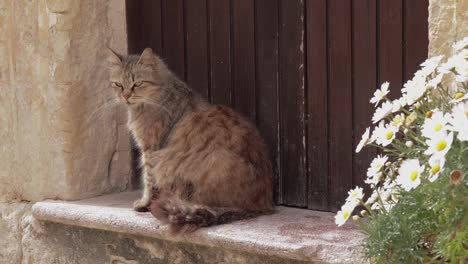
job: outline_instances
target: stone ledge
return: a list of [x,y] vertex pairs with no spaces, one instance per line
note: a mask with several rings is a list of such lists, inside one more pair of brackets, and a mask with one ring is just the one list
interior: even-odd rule
[[213,227],[201,229],[189,235],[175,236],[169,234],[166,226],[162,225],[149,213],[141,213],[131,210],[131,204],[138,196],[139,192],[127,192],[71,202],[49,200],[36,203],[33,207],[33,214],[38,220],[49,221],[63,224],[162,239],[170,241],[191,243],[200,245],[220,247],[295,260],[325,263],[363,263],[364,261],[360,252],[360,244],[364,235],[351,224],[339,228],[335,227],[333,214],[321,212],[283,207],[277,207],[275,214]]

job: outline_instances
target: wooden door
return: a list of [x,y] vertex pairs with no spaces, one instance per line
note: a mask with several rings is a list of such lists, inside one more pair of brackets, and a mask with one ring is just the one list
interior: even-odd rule
[[370,120],[373,109],[368,102],[375,89],[384,81],[391,81],[392,97],[397,95],[405,80],[409,78],[427,56],[428,38],[428,0],[199,0],[127,0],[128,43],[130,53],[139,53],[147,46],[151,47],[166,60],[169,66],[194,89],[214,103],[232,106],[256,123],[269,145],[275,166],[275,200],[277,204],[321,210],[336,211],[346,196],[347,190],[356,185],[362,185],[366,170],[374,153],[370,151],[354,154],[354,149]]

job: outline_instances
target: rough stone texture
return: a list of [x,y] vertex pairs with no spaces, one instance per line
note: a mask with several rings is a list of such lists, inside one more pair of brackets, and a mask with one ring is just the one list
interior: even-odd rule
[[122,53],[126,53],[125,0],[0,0],[0,263],[36,263],[23,257],[23,251],[32,250],[24,247],[34,245],[25,240],[31,227],[25,219],[30,219],[30,204],[20,201],[37,201],[47,198],[78,199],[108,192],[125,190],[129,180],[129,139],[124,125],[126,121],[122,109],[104,107],[111,97],[104,57],[104,47],[108,46]]
[[468,1],[464,0],[430,0],[429,11],[429,56],[441,54],[449,55],[452,48],[450,44],[454,43],[459,40],[468,35]]
[[104,107],[112,98],[108,84],[104,55],[104,47],[109,46],[120,52],[126,52],[126,42],[124,1],[116,0],[95,1],[91,0],[5,0],[0,3],[0,201],[23,200],[35,201],[47,198],[77,199],[125,189],[129,179],[129,144],[122,110],[114,107]]
[[110,232],[52,223],[39,223],[31,218],[26,227],[30,229],[23,239],[25,248],[23,263],[46,264],[95,264],[100,263],[123,264],[164,264],[168,263],[175,264],[190,263],[259,264],[297,264],[306,262],[297,260],[283,259],[278,257],[254,254],[216,247],[211,247],[185,243],[179,243],[152,238]]
[[0,263],[5,264],[14,264],[21,263],[23,253],[21,244],[23,233],[21,222],[25,216],[31,215],[31,205],[27,203],[0,203]]
[[[155,238],[179,244],[185,248],[187,243],[207,247],[213,247],[212,252],[200,251],[200,258],[210,258],[215,254],[224,255],[226,251],[241,251],[250,256],[249,254],[261,255],[292,260],[323,263],[364,263],[359,247],[364,235],[351,223],[339,229],[334,223],[334,214],[292,208],[278,207],[275,214],[213,227],[201,229],[193,234],[182,236],[174,236],[168,233],[167,227],[162,225],[148,213],[138,213],[131,209],[132,201],[138,197],[138,192],[128,192],[87,199],[75,202],[47,201],[36,203],[33,207],[33,214],[37,219],[59,223],[66,225],[84,227],[122,233]],[[237,262],[233,261],[228,263],[257,263],[255,262]],[[208,263],[218,263],[216,260]]]

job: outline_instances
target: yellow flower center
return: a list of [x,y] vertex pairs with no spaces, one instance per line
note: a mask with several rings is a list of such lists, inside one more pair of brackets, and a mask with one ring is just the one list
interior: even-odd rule
[[410,176],[411,181],[415,181],[416,180],[418,176],[418,172],[417,171],[413,171]]
[[380,169],[382,166],[382,164],[377,164],[376,167],[378,169]]
[[441,130],[442,128],[442,124],[437,124],[434,128],[435,131],[437,132]]
[[468,119],[468,111],[465,111],[465,114]]
[[386,139],[389,140],[393,137],[394,133],[390,131],[386,133]]
[[442,140],[438,142],[436,146],[437,151],[441,151],[445,149],[447,145],[447,142],[444,140]]
[[348,212],[350,211],[345,211],[343,214],[343,219],[346,220],[348,218],[350,213]]
[[463,93],[459,92],[457,93],[456,93],[454,98],[457,99],[459,99],[463,97],[465,95]]
[[440,166],[438,165],[436,165],[431,168],[431,173],[434,174],[435,174],[440,171]]

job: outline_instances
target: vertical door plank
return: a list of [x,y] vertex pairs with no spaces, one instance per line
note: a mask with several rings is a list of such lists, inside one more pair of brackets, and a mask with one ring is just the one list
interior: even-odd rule
[[305,108],[304,101],[304,64],[303,41],[303,17],[304,13],[303,6],[303,2],[299,0],[280,0],[279,55],[280,87],[279,97],[280,105],[279,111],[280,115],[281,168],[283,191],[283,200],[285,204],[290,205],[304,207],[308,204],[306,196],[307,188],[305,149],[304,112]]
[[352,185],[352,95],[351,67],[352,63],[351,34],[351,8],[350,1],[330,0],[329,2],[329,38],[328,42],[329,48],[329,95],[328,99],[329,109],[329,167],[331,198],[330,209],[335,210],[342,204],[348,190]]
[[366,128],[371,125],[371,118],[374,111],[374,107],[369,101],[377,87],[377,58],[376,54],[377,50],[376,33],[376,0],[363,0],[359,1],[354,1],[352,6],[353,18],[353,89],[353,153],[353,185],[364,186],[363,182],[366,176],[367,169],[372,159],[377,152],[371,148],[363,148],[360,153],[355,153],[354,151],[361,138]]
[[176,73],[178,77],[184,80],[185,78],[185,55],[184,32],[184,15],[183,0],[162,0],[163,20],[163,44],[164,56],[169,67],[172,71]]
[[190,86],[192,88],[206,98],[209,96],[208,65],[208,58],[209,52],[207,48],[208,46],[207,23],[207,11],[206,0],[192,0],[188,1],[185,1],[186,23],[186,42],[187,78],[187,82]]
[[161,4],[161,0],[149,0],[133,1],[127,0],[126,3],[127,30],[128,40],[128,48],[129,54],[138,54],[142,52],[144,48],[151,47],[156,53],[161,54],[162,50]]
[[412,0],[404,0],[404,53],[404,79],[405,81],[412,78],[413,74],[419,69],[421,63],[427,58],[428,52],[428,19],[424,19],[428,17],[428,7],[429,5],[428,0],[420,0],[416,1]]
[[231,56],[230,25],[231,21],[230,14],[230,0],[208,0],[209,40],[210,64],[210,79],[211,89],[210,91],[211,101],[216,104],[231,105],[231,87],[232,83],[231,70]]
[[248,0],[236,0],[231,2],[232,6],[232,26],[233,64],[233,76],[234,82],[233,91],[234,105],[236,109],[254,121],[256,120],[255,97],[255,45],[254,10],[254,1]]
[[278,0],[257,0],[256,5],[255,21],[257,45],[256,46],[256,82],[257,92],[256,96],[257,114],[257,125],[261,133],[264,137],[269,148],[274,167],[274,196],[276,203],[282,204],[281,187],[279,177],[279,163],[278,108],[278,17]]
[[306,20],[307,66],[307,110],[308,114],[307,123],[307,172],[309,180],[308,201],[308,208],[318,210],[326,210],[328,205],[328,137],[327,72],[327,0],[310,0],[306,2]]
[[403,83],[403,75],[402,47],[403,43],[402,38],[402,23],[403,19],[402,14],[402,0],[378,0],[378,64],[378,79],[379,85],[386,81],[390,81],[390,98],[396,98],[401,94],[401,90]]

